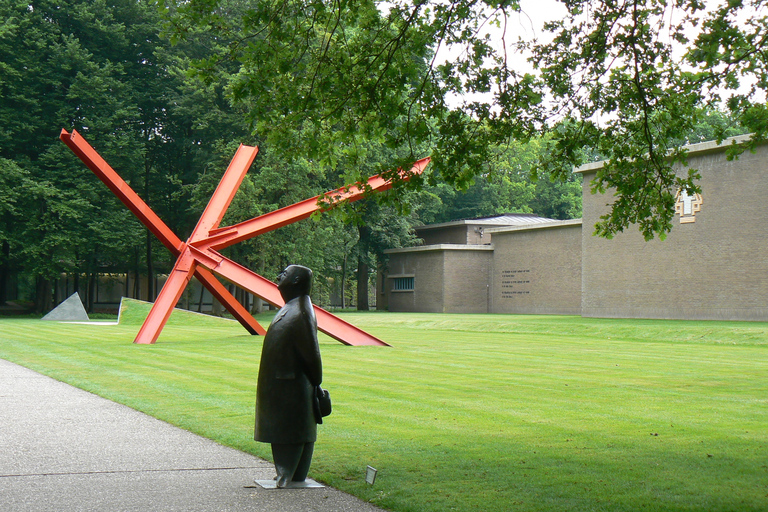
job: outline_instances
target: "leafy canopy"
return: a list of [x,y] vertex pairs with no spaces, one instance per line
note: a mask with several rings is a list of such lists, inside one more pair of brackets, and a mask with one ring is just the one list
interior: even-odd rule
[[[696,169],[677,171],[686,161],[686,151],[676,146],[682,136],[695,130],[704,112],[721,107],[755,135],[747,146],[765,139],[768,116],[763,100],[768,80],[766,73],[766,19],[762,1],[726,0],[719,4],[697,0],[552,0],[564,15],[540,28],[541,40],[526,38],[514,22],[530,7],[524,2],[500,0],[396,0],[385,2],[366,0],[250,0],[168,0],[169,31],[177,40],[204,33],[217,34],[213,55],[196,63],[200,75],[215,76],[224,64],[234,67],[229,83],[230,97],[247,107],[253,128],[275,148],[332,163],[343,157],[356,157],[370,140],[414,147],[426,143],[431,148],[434,176],[465,189],[476,175],[484,173],[494,145],[549,132],[551,144],[533,169],[561,177],[596,154],[609,161],[592,183],[593,191],[616,191],[611,211],[597,226],[597,233],[609,237],[635,223],[647,239],[670,230],[676,189],[698,190]],[[531,66],[521,66],[515,56],[526,58]],[[448,60],[440,50],[453,49]],[[721,140],[725,131],[713,134]]]

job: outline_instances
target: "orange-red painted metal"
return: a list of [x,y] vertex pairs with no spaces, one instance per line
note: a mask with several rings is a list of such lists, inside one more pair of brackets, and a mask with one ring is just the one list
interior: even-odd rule
[[75,129],[71,134],[62,128],[60,138],[86,165],[137,217],[171,252],[177,255],[183,243],[151,209],[88,143]]
[[[171,252],[175,257],[179,257],[184,244],[112,168],[101,157],[80,134],[74,131],[70,134],[65,130],[61,130],[60,138],[116,196]],[[264,335],[266,331],[222,284],[206,269],[198,266],[195,271],[195,275],[198,279],[227,310],[252,334],[259,334]],[[151,338],[156,339],[159,331]]]
[[181,296],[197,266],[197,261],[189,249],[189,243],[206,238],[211,229],[217,228],[258,151],[255,147],[240,145],[235,155],[187,242],[182,248],[173,269],[155,301],[135,340],[138,344],[150,344],[156,341],[172,310]]
[[144,344],[151,344],[155,342],[187,285],[198,263],[187,249],[182,251],[174,266],[136,337],[133,343]]
[[[276,285],[255,273],[219,254],[217,250],[308,217],[318,211],[327,210],[340,201],[356,201],[368,192],[386,190],[392,186],[391,180],[380,175],[372,177],[367,183],[341,188],[233,226],[222,228],[218,226],[258,151],[255,147],[241,145],[187,242],[182,242],[77,132],[68,133],[62,129],[61,138],[84,162],[178,259],[173,269],[136,338],[134,343],[154,343],[192,275],[196,276],[227,309],[253,334],[265,334],[264,330],[216,278],[211,271],[276,306],[284,304]],[[341,342],[350,345],[387,345],[386,343],[316,306],[318,329]],[[412,175],[422,173],[430,159],[417,161],[408,173],[400,173],[400,178],[407,179]]]
[[[237,283],[245,289],[273,305],[279,307],[283,306],[284,302],[275,284],[252,271],[224,257],[215,251],[209,249],[203,252],[190,245],[191,250],[200,264],[207,266],[216,274],[229,281]],[[340,342],[347,345],[387,345],[386,343],[319,307],[314,305],[319,330]]]
[[259,324],[248,311],[229,291],[211,272],[202,266],[198,266],[195,271],[194,275],[209,291],[215,299],[219,301],[241,324],[251,334],[266,335],[266,329]]
[[[366,186],[356,185],[340,188],[326,193],[265,214],[250,220],[227,227],[212,230],[207,240],[192,244],[199,248],[208,247],[219,250],[278,228],[309,217],[316,212],[330,209],[335,204],[341,201],[353,202],[362,198],[366,193],[386,191],[392,187],[392,181],[385,178],[380,175],[376,175],[369,179]],[[406,179],[411,175],[422,174],[431,159],[425,158],[414,163],[409,173],[400,172],[401,178]]]

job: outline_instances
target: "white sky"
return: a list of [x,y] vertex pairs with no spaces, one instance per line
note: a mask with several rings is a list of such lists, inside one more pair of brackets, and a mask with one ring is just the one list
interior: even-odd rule
[[[550,34],[541,30],[545,22],[554,20],[567,16],[567,11],[561,2],[557,0],[520,0],[521,13],[510,13],[507,22],[507,32],[505,36],[508,46],[519,39],[528,40],[538,39],[541,43],[550,40]],[[519,72],[532,72],[533,70],[525,55],[517,55],[511,50],[508,56],[512,67]],[[437,55],[437,62],[441,63],[447,60],[453,61],[462,52],[464,48],[441,48]],[[487,25],[484,29],[491,34],[497,50],[502,48],[502,31],[495,26]],[[767,8],[760,5],[757,11],[742,11],[740,18],[747,19],[751,16],[764,16]],[[721,6],[725,0],[705,0],[709,10],[713,10]],[[491,102],[491,95],[467,95],[463,99],[467,101],[471,101],[485,97]],[[749,83],[744,79],[738,92],[745,93],[749,87]],[[674,54],[676,58],[680,59],[687,48],[680,44],[678,53]],[[451,103],[457,105],[461,103],[462,98],[456,97]],[[689,36],[692,40],[696,33],[692,33]],[[674,20],[665,20],[669,22]]]
[[[544,40],[548,38],[548,34],[541,29],[545,23],[566,15],[567,11],[563,5],[556,0],[521,0],[521,13],[511,12],[507,20],[506,35],[498,27],[488,24],[484,28],[484,34],[490,33],[495,47],[499,50],[503,49],[502,36],[503,34],[508,47],[520,39],[528,41],[535,39]],[[533,67],[527,60],[527,56],[510,51],[508,56],[512,67],[519,72],[533,72]],[[463,47],[455,47],[451,48],[441,47],[437,53],[436,62],[452,61],[463,52]],[[474,94],[464,96],[463,100],[472,101],[485,97],[491,102],[491,95]],[[450,103],[457,105],[462,102],[462,98],[456,96]]]

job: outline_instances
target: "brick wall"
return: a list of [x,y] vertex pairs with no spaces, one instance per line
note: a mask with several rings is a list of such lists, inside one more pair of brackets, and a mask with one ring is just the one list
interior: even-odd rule
[[[390,252],[387,277],[384,284],[384,290],[387,295],[387,301],[390,311],[413,312],[443,312],[443,291],[443,256],[441,251],[421,250],[404,252]],[[399,277],[414,277],[414,291],[393,291],[394,279]]]
[[[386,300],[390,311],[419,312],[487,312],[488,296],[488,282],[492,251],[491,246],[444,245],[438,245],[388,251],[389,261],[384,287],[387,296]],[[414,291],[393,291],[394,280],[400,277],[414,277]]]
[[444,251],[444,313],[489,313],[490,295],[489,282],[493,253],[489,245],[481,248],[459,248]]
[[755,320],[768,320],[768,238],[766,234],[768,215],[764,190],[768,190],[768,147],[762,146],[753,153],[745,153],[737,160],[728,162],[723,151],[693,154],[689,159],[691,167],[699,169],[701,175],[702,199],[701,211],[695,214],[695,222],[682,223],[676,214],[671,232],[663,242],[657,239],[645,242],[635,226],[609,240],[592,236],[593,227],[612,198],[608,195],[592,195],[588,188],[595,171],[584,172],[583,253],[583,293],[582,310],[583,316]]
[[581,223],[577,220],[544,227],[492,230],[492,236],[494,251],[491,278],[491,312],[511,314],[581,314]]

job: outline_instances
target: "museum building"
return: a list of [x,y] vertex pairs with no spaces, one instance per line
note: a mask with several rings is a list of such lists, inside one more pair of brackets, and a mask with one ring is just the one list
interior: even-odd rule
[[380,277],[378,308],[396,311],[462,313],[567,314],[598,317],[746,320],[768,320],[768,219],[763,192],[768,189],[768,145],[761,145],[729,162],[724,148],[735,139],[727,139],[720,144],[709,142],[687,146],[689,166],[700,171],[701,194],[678,193],[672,230],[664,240],[645,241],[635,226],[609,240],[593,235],[595,223],[606,213],[612,198],[609,194],[591,194],[589,184],[604,162],[591,163],[575,170],[583,175],[583,219],[560,221],[522,214],[512,214],[482,219],[465,220],[418,227],[415,234],[424,241],[420,246],[388,250],[389,264]]

